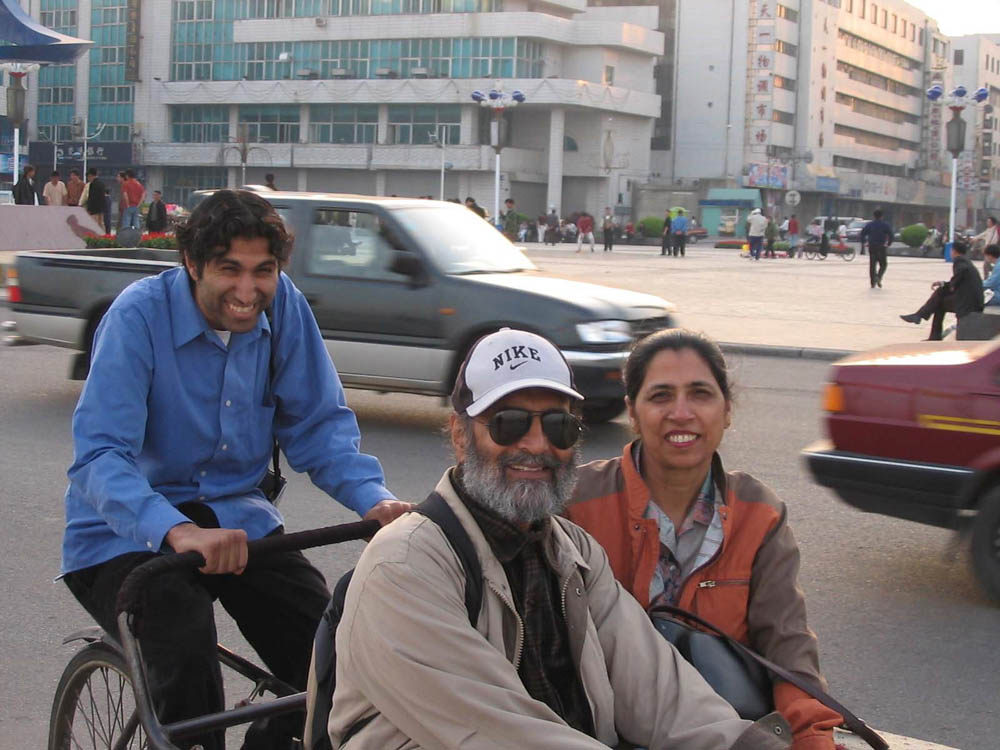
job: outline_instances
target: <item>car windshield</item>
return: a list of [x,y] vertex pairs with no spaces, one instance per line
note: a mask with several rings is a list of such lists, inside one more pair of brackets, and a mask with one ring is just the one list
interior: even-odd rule
[[867,225],[868,221],[852,221],[848,228],[853,229],[861,229]]
[[402,226],[424,249],[443,272],[452,275],[492,273],[509,273],[536,269],[532,262],[499,232],[470,210],[460,205],[453,205],[429,201],[427,206],[392,209],[393,215]]

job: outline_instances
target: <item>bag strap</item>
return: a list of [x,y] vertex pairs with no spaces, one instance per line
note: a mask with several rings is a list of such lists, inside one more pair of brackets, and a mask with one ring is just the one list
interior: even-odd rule
[[466,576],[465,594],[464,599],[470,623],[474,629],[477,624],[483,596],[482,568],[471,539],[455,513],[446,500],[438,492],[433,492],[422,502],[412,510],[425,516],[437,524],[441,529],[459,558]]
[[[271,402],[274,402],[273,387],[275,376],[275,372],[274,351],[276,347],[276,331],[273,319],[272,307],[270,304],[265,310],[265,315],[269,325],[270,330],[269,353],[269,375],[268,388]],[[276,437],[272,436],[273,445],[272,452],[272,470],[275,476],[275,486],[280,486],[282,481],[280,461],[280,449],[278,441]]]
[[707,631],[724,639],[728,644],[739,652],[751,658],[763,666],[777,678],[792,684],[824,705],[840,714],[844,721],[844,725],[852,732],[863,739],[875,750],[889,750],[889,744],[862,720],[833,697],[782,667],[767,659],[733,638],[711,623],[683,609],[665,604],[659,604],[650,610],[651,615],[660,612],[691,621]]

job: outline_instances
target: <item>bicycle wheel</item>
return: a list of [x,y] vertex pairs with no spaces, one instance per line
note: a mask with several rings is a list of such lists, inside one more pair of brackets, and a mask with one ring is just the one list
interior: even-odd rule
[[849,248],[849,249],[843,252],[842,257],[844,261],[852,261],[855,257],[855,251],[853,248]]
[[805,258],[809,260],[815,260],[817,253],[814,249],[805,249],[804,254]]
[[122,746],[134,750],[142,750],[148,747],[144,732],[139,725],[131,683],[124,657],[105,643],[96,642],[87,645],[73,656],[61,676],[54,698],[49,728],[48,750],[108,750],[124,738],[128,738]]

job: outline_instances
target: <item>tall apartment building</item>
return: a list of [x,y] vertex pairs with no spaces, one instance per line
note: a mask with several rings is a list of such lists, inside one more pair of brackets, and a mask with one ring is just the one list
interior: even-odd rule
[[[653,151],[651,172],[665,184],[705,192],[708,186],[765,189],[766,198],[782,213],[868,216],[875,207],[886,208],[896,223],[942,220],[946,215],[950,161],[943,149],[943,118],[941,106],[928,103],[924,91],[935,82],[951,85],[949,41],[925,13],[900,0],[677,0],[675,25],[675,103],[668,129],[671,148]],[[799,190],[803,204],[795,210],[780,204],[786,190]]]
[[985,215],[1000,216],[1000,35],[971,35],[951,38],[954,82],[964,84],[970,92],[981,86],[988,88],[988,97],[983,107],[966,109],[963,117],[967,122],[965,149],[959,161],[959,186],[966,190],[971,199],[964,205],[965,224],[978,226],[985,223]]
[[[92,162],[108,171],[131,166],[143,167],[148,183],[178,201],[195,188],[238,185],[246,163],[246,182],[258,183],[271,171],[280,187],[305,190],[438,196],[441,161],[451,164],[443,197],[473,197],[492,207],[494,158],[490,137],[491,113],[471,101],[474,90],[523,91],[527,102],[504,113],[501,198],[513,196],[523,211],[602,209],[606,205],[628,205],[632,183],[648,176],[651,130],[660,110],[652,69],[664,46],[655,8],[588,8],[582,0],[146,0],[40,0],[34,6],[44,24],[96,42],[86,64],[44,69],[28,81],[33,138],[66,142],[62,157],[73,164],[83,144],[71,124],[87,115],[91,139]],[[432,136],[445,143],[443,156]]]

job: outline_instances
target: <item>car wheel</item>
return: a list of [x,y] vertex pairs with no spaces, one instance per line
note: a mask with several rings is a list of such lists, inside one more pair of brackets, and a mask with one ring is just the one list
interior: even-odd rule
[[624,398],[607,400],[585,401],[583,407],[582,414],[584,422],[588,424],[600,424],[608,422],[612,420],[624,412],[625,408]]
[[1000,603],[1000,487],[995,486],[983,496],[979,506],[979,510],[973,525],[971,549],[973,569],[980,583],[990,596]]

